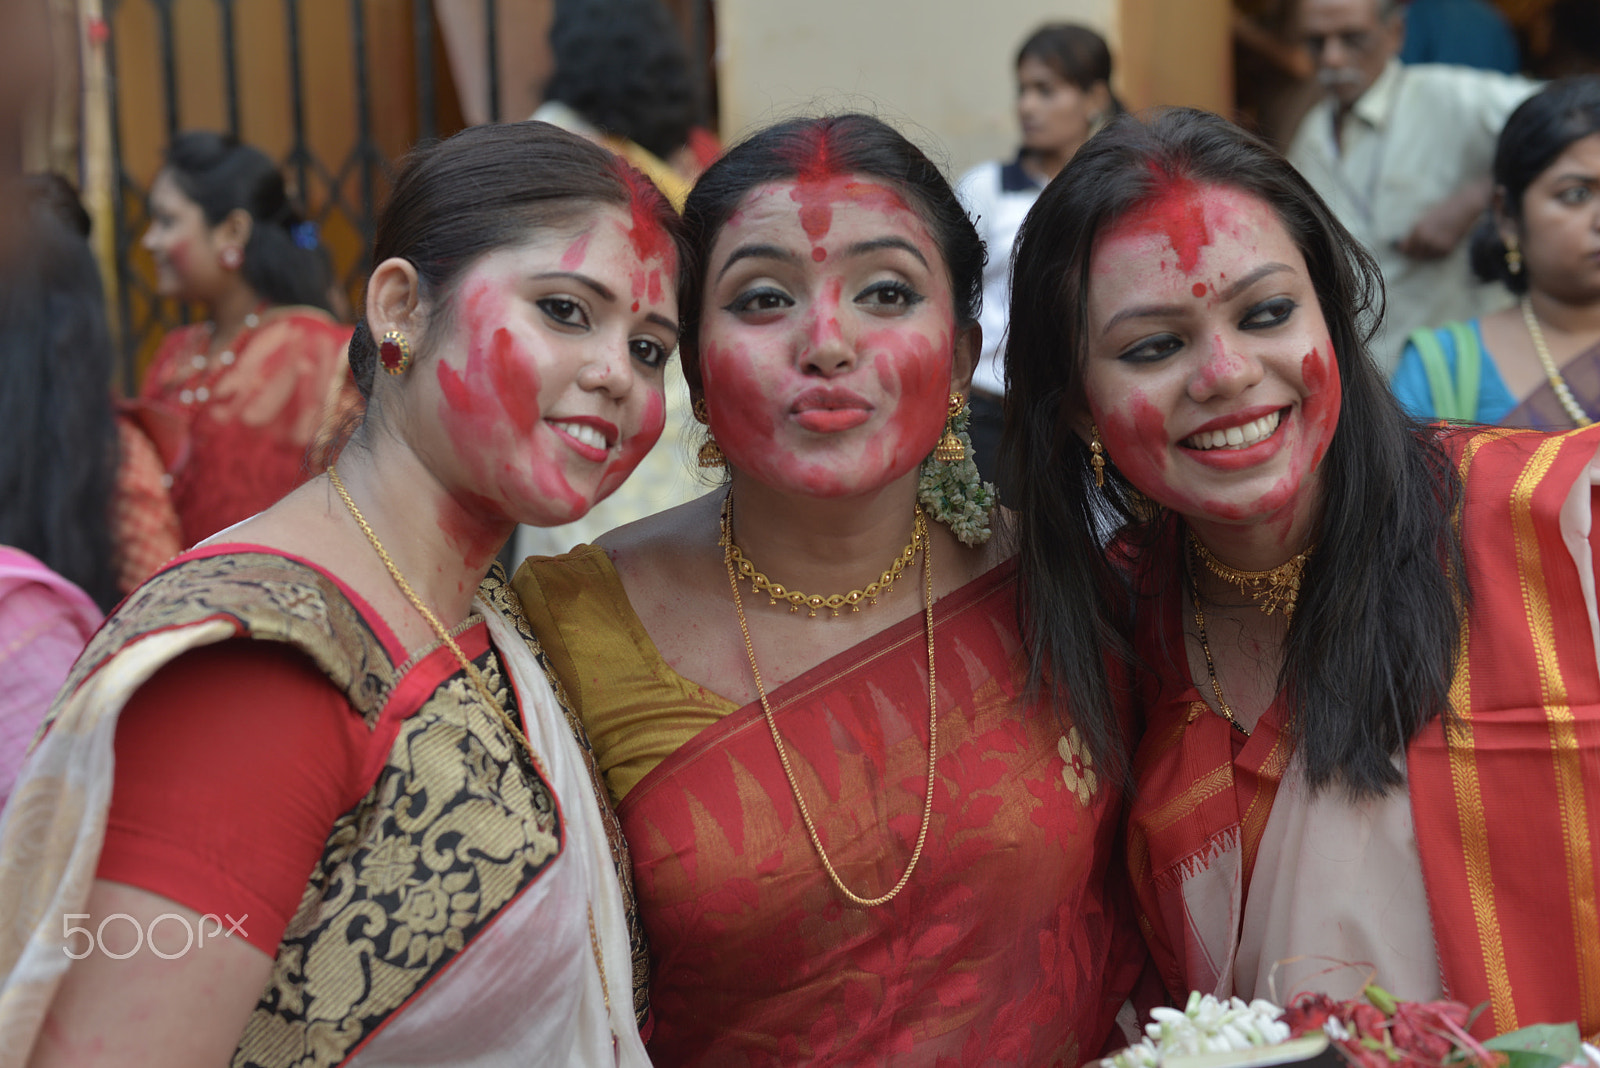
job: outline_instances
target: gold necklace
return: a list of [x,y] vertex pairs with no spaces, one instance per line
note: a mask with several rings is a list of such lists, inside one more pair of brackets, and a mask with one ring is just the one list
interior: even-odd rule
[[[467,657],[446,628],[413,590],[348,492],[335,467],[329,467],[328,477],[346,507],[378,555],[401,592],[454,654],[480,695],[493,711],[535,768],[548,781],[550,776],[533,751],[526,733],[513,721],[500,702],[492,695],[477,668]],[[611,1018],[611,1003],[606,973],[594,918],[592,902],[588,902],[588,929],[591,949],[601,981],[603,998],[609,1027]],[[617,1039],[613,1028],[613,1044],[615,1048]]]
[[1266,614],[1270,615],[1281,608],[1286,620],[1290,619],[1295,609],[1305,565],[1314,548],[1309,547],[1282,564],[1264,571],[1245,571],[1233,568],[1215,557],[1191,529],[1189,533],[1189,542],[1198,558],[1211,573],[1234,585]]
[[931,548],[926,541],[926,519],[919,504],[915,512],[913,544],[924,544],[925,608],[929,678],[930,736],[924,811],[918,836],[909,862],[898,882],[887,892],[875,898],[864,898],[846,887],[826,853],[795,778],[786,749],[779,734],[758,666],[743,607],[734,560],[737,550],[732,538],[732,503],[730,490],[721,509],[720,540],[742,636],[765,717],[787,779],[811,841],[831,881],[848,900],[860,906],[871,907],[891,901],[909,881],[922,853],[931,821],[937,749],[937,717]]
[[1250,731],[1240,722],[1223,695],[1208,642],[1198,584],[1192,569],[1187,569],[1189,574],[1196,626],[1206,665],[1210,684],[1217,701],[1219,714],[1235,729],[1246,736],[1250,737]]
[[1559,401],[1577,427],[1591,426],[1593,421],[1579,404],[1556,365],[1549,351],[1540,325],[1532,307],[1531,298],[1524,296],[1520,303],[1523,318],[1538,357],[1548,380]]
[[809,617],[815,617],[819,608],[829,608],[835,618],[845,606],[858,613],[863,600],[870,606],[876,605],[878,595],[889,593],[894,583],[914,560],[916,552],[922,547],[925,528],[914,526],[912,538],[893,563],[878,579],[860,590],[853,590],[846,594],[808,595],[771,581],[753,565],[730,540],[731,566],[737,568],[738,576],[751,582],[754,592],[767,593],[771,606],[786,600],[790,613],[796,613],[803,607],[809,608]]

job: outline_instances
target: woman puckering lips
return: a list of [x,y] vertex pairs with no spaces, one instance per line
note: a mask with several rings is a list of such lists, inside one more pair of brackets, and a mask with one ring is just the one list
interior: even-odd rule
[[705,348],[701,363],[712,431],[734,466],[765,484],[809,496],[839,498],[873,490],[912,472],[941,436],[951,378],[954,317],[947,270],[927,228],[895,191],[882,184],[852,175],[820,175],[761,186],[747,198],[719,235],[713,249],[704,312]]
[[1338,421],[1341,387],[1329,335],[1302,256],[1271,206],[1256,197],[1229,188],[1170,181],[1100,238],[1093,255],[1088,300],[1089,353],[1085,384],[1091,414],[1100,428],[1110,458],[1131,480],[1204,531],[1208,524],[1267,524],[1281,547],[1303,537],[1310,527],[1320,466]]

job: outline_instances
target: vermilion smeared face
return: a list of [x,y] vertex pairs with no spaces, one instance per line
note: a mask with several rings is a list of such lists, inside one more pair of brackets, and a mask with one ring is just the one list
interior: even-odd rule
[[[462,514],[452,537],[470,559],[477,537],[494,547],[503,539],[505,521],[552,526],[579,518],[620,484],[658,439],[664,423],[663,367],[676,339],[675,263],[671,242],[638,237],[636,227],[650,224],[617,207],[598,208],[576,233],[543,233],[530,243],[487,254],[467,271],[452,302],[447,333],[436,346],[437,357],[417,370],[434,381],[419,403],[432,408],[457,486],[452,494]],[[642,258],[640,245],[654,253]]]
[[1099,236],[1092,258],[1088,305],[1087,399],[1111,460],[1142,492],[1195,522],[1281,524],[1285,531],[1315,505],[1318,470],[1337,426],[1342,389],[1330,337],[1302,256],[1272,207],[1255,197],[1230,188],[1174,182]]
[[955,330],[951,282],[938,247],[923,222],[892,188],[858,175],[825,173],[758,187],[748,195],[718,236],[711,253],[700,337],[701,369],[711,429],[734,468],[773,488],[811,497],[841,497],[873,491],[911,472],[928,454],[942,433],[951,387]]

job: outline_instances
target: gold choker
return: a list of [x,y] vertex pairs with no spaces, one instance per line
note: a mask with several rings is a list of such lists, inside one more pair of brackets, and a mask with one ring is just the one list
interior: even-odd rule
[[796,613],[803,607],[809,609],[809,617],[816,617],[819,608],[830,609],[835,618],[845,606],[858,613],[863,602],[870,606],[876,605],[878,596],[889,592],[895,582],[914,561],[917,553],[926,545],[927,527],[924,513],[918,504],[915,514],[912,538],[892,564],[879,578],[862,589],[843,594],[823,595],[809,595],[771,581],[746,558],[728,536],[728,556],[739,577],[749,581],[755,592],[768,594],[770,605],[787,602],[791,613]]
[[1189,532],[1189,540],[1194,553],[1208,571],[1234,586],[1266,614],[1270,615],[1281,609],[1287,621],[1291,618],[1296,605],[1305,565],[1314,548],[1309,547],[1278,566],[1264,571],[1244,571],[1230,567],[1214,556],[1193,531]]

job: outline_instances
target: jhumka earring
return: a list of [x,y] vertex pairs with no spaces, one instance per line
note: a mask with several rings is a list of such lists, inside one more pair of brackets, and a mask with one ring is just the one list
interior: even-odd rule
[[1105,459],[1104,452],[1097,425],[1091,422],[1090,463],[1094,473],[1096,487],[1103,489],[1105,481]]
[[[726,467],[726,455],[715,440],[710,434],[708,429],[707,439],[699,448],[697,456],[698,466],[703,469],[716,469]],[[693,403],[693,416],[698,423],[709,427],[708,406],[703,396]]]
[[1507,242],[1505,257],[1506,268],[1512,276],[1517,276],[1522,272],[1523,260],[1519,245],[1514,237]]
[[400,375],[407,371],[412,362],[412,352],[406,336],[398,330],[389,330],[384,336],[378,348],[380,361],[387,374]]
[[949,398],[946,430],[935,448],[934,456],[940,462],[947,464],[959,463],[967,458],[967,450],[957,432],[967,402],[960,393],[950,393]]
[[237,270],[242,266],[243,253],[238,247],[229,246],[224,248],[219,255],[221,265],[227,270]]

